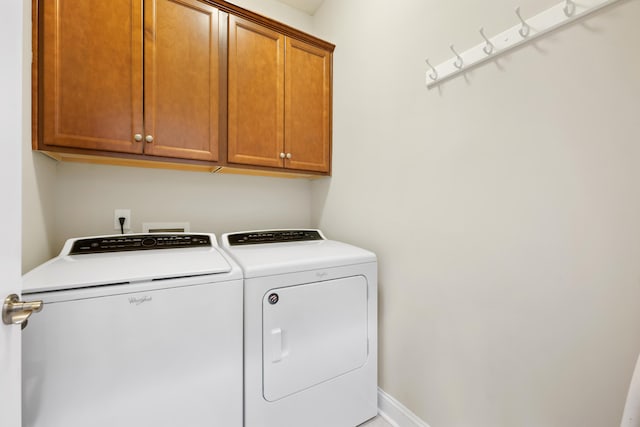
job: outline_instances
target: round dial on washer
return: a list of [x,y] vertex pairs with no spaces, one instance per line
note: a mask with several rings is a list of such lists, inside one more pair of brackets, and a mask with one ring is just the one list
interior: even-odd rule
[[146,247],[154,246],[156,243],[156,239],[150,237],[146,237],[142,242],[142,245]]

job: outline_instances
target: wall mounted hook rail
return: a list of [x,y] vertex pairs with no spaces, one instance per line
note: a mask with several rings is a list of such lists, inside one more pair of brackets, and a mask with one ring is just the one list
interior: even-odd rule
[[622,0],[580,0],[579,2],[571,0],[563,0],[563,1],[540,13],[525,20],[520,16],[520,7],[515,10],[521,22],[510,28],[492,37],[487,37],[484,33],[484,29],[480,28],[480,33],[485,41],[463,52],[459,52],[450,44],[450,48],[455,56],[434,67],[427,60],[427,64],[431,70],[427,75],[426,86],[431,88],[460,74],[471,68],[491,60],[512,49],[536,39],[560,27],[582,18],[605,7]]

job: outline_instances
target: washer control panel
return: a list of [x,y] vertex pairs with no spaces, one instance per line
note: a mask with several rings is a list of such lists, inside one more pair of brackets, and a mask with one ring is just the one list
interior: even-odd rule
[[191,247],[212,247],[210,236],[206,235],[192,234],[153,234],[121,235],[80,239],[74,242],[68,255],[88,254],[114,252],[131,251],[157,249],[167,249]]
[[321,234],[316,230],[269,230],[267,231],[258,231],[230,234],[227,236],[230,246],[273,243],[294,242],[324,240]]

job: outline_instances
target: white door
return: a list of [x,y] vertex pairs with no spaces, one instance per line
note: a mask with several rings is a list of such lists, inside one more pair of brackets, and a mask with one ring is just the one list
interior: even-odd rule
[[[2,205],[0,212],[1,235],[0,254],[0,306],[7,295],[14,293],[20,295],[21,267],[21,167],[22,113],[22,86],[23,0],[4,0],[0,4],[0,145],[2,152],[0,159],[0,198]],[[21,330],[19,325],[6,325],[0,321],[0,424],[4,427],[21,427]]]
[[274,289],[266,293],[263,299],[263,392],[265,400],[273,402],[364,366],[368,356],[368,314],[367,281],[363,275]]

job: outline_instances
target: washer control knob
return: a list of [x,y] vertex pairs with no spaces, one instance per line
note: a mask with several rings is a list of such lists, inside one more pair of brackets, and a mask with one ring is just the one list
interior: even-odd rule
[[150,247],[155,246],[157,242],[155,238],[147,237],[142,240],[142,246],[145,247]]

